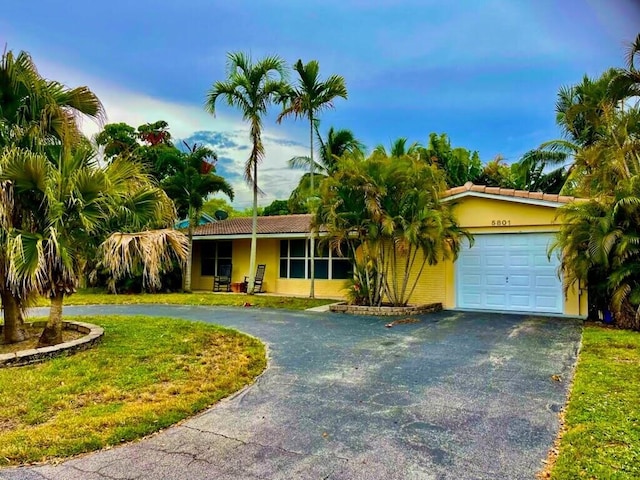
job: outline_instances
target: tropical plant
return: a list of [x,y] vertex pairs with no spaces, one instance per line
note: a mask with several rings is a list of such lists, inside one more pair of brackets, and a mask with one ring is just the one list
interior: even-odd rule
[[[588,282],[590,296],[595,296],[600,309],[607,307],[613,311],[616,324],[627,328],[640,329],[640,196],[640,109],[637,104],[631,106],[624,97],[613,96],[603,99],[593,110],[597,115],[590,114],[585,132],[593,133],[588,140],[575,147],[573,180],[575,191],[590,200],[569,205],[561,211],[563,224],[553,248],[562,252],[562,265],[567,285],[574,285],[578,282]],[[629,49],[630,69],[626,78],[632,77],[633,59],[639,49],[636,41]],[[620,95],[621,89],[614,88],[615,95]],[[614,85],[618,77],[614,77],[610,84]]]
[[215,152],[205,146],[194,144],[190,146],[185,143],[188,153],[182,155],[175,174],[165,178],[161,185],[164,190],[174,203],[180,218],[187,218],[188,222],[187,232],[188,242],[188,248],[185,272],[183,279],[183,287],[186,292],[191,292],[191,272],[193,231],[198,224],[206,197],[217,192],[224,192],[232,201],[234,197],[233,188],[221,177],[215,174],[215,163],[217,159]]
[[207,94],[206,109],[215,116],[217,100],[222,97],[229,106],[239,108],[242,112],[243,120],[250,122],[250,134],[252,145],[251,151],[245,166],[245,179],[253,190],[253,214],[248,293],[253,295],[255,285],[258,203],[258,165],[263,160],[265,152],[261,137],[262,127],[262,119],[266,115],[268,106],[273,102],[281,98],[288,88],[286,81],[286,64],[279,56],[270,56],[254,63],[248,54],[241,53],[228,53],[227,58],[227,80],[215,82]]
[[[338,97],[347,99],[347,91],[344,78],[339,75],[332,75],[324,81],[320,81],[319,64],[315,59],[305,64],[299,59],[293,66],[294,71],[298,73],[297,85],[289,89],[281,99],[283,104],[283,109],[278,118],[279,123],[283,118],[292,115],[296,117],[304,118],[309,121],[309,143],[310,149],[309,162],[310,170],[309,174],[310,192],[315,198],[315,164],[313,146],[313,138],[314,126],[320,112],[329,108],[333,108],[333,101]],[[314,298],[315,278],[315,232],[311,231],[310,244],[310,298]]]
[[324,241],[335,250],[351,257],[355,264],[353,288],[357,290],[359,300],[371,305],[380,305],[385,299],[395,305],[406,305],[413,294],[424,268],[446,258],[457,258],[462,238],[470,236],[457,225],[449,206],[440,202],[439,197],[446,186],[442,171],[412,156],[390,157],[377,150],[367,160],[360,153],[344,155],[336,172],[323,183],[321,189],[321,203],[314,218],[316,228],[321,225],[328,231]]
[[[11,51],[5,51],[0,62],[0,172],[4,170],[5,163],[12,157],[21,156],[28,162],[35,161],[36,153],[50,152],[54,154],[64,145],[73,145],[82,139],[76,121],[79,116],[85,116],[100,122],[104,117],[104,110],[98,98],[86,87],[69,88],[58,82],[47,80],[40,76],[30,55],[23,51],[16,55]],[[9,273],[11,269],[8,247],[9,233],[13,228],[24,229],[32,228],[29,221],[34,212],[25,209],[22,198],[16,197],[12,183],[4,180],[1,187],[4,201],[2,206],[3,214],[1,220],[3,224],[0,246],[0,295],[5,316],[4,340],[9,343],[24,339],[23,319],[22,314],[28,299],[33,293],[24,282],[9,284]]]
[[505,160],[501,155],[497,155],[494,159],[486,163],[478,179],[478,183],[489,186],[508,188],[515,188],[515,184],[510,166],[506,164]]
[[[161,189],[153,187],[139,165],[125,160],[115,160],[106,167],[100,167],[91,146],[86,141],[71,148],[63,148],[58,158],[26,153],[20,149],[11,150],[4,160],[0,182],[10,182],[15,197],[20,199],[25,210],[32,212],[28,220],[23,222],[19,228],[15,226],[10,230],[7,246],[10,261],[9,280],[12,285],[27,285],[27,290],[36,291],[51,298],[51,307],[48,321],[39,342],[40,347],[61,342],[62,308],[64,297],[74,292],[96,239],[104,238],[110,234],[107,227],[114,216],[121,215],[128,218],[130,226],[141,227],[152,222],[171,224],[176,215],[169,200]],[[145,250],[145,262],[154,262],[157,251]]]
[[[347,153],[364,152],[365,147],[355,136],[351,130],[330,128],[323,140],[318,128],[317,120],[314,126],[319,154],[313,168],[314,172],[314,187],[319,188],[321,182],[335,171],[340,158]],[[296,213],[305,213],[309,211],[308,199],[313,196],[311,188],[311,173],[305,173],[301,178],[298,184],[289,196],[289,209]],[[289,160],[289,167],[294,168],[303,168],[311,171],[309,156],[298,156]]]
[[385,146],[381,144],[377,145],[374,151],[380,154],[388,156],[395,158],[399,158],[405,155],[414,155],[421,146],[417,141],[413,143],[407,147],[407,143],[408,139],[404,137],[401,137],[391,142],[390,147],[388,153]]
[[511,165],[512,176],[515,188],[530,191],[537,191],[556,194],[560,192],[564,186],[567,180],[569,171],[564,165],[567,160],[567,156],[562,152],[539,149],[534,149],[524,154],[522,158],[517,162]]
[[476,182],[482,173],[483,168],[477,151],[472,152],[465,148],[460,147],[452,148],[450,140],[446,134],[442,134],[430,133],[428,145],[426,148],[420,148],[418,152],[421,158],[431,164],[435,164],[445,172],[447,185],[451,187],[463,185],[467,182]]

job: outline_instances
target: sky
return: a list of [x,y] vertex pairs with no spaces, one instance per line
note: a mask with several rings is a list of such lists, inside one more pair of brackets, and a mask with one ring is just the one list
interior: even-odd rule
[[[229,180],[237,191],[234,206],[242,209],[251,205],[251,192],[242,177],[250,143],[248,129],[239,112],[221,104],[215,118],[204,111],[203,104],[213,82],[225,79],[226,52],[244,51],[256,59],[276,53],[292,64],[297,60],[319,60],[321,77],[338,74],[346,79],[348,100],[336,99],[335,108],[321,114],[321,132],[331,127],[350,129],[370,149],[402,137],[425,144],[430,132],[448,133],[453,146],[477,150],[485,163],[500,154],[509,162],[517,161],[523,153],[561,135],[555,123],[554,106],[558,88],[579,82],[583,75],[596,76],[611,66],[623,66],[625,47],[640,31],[640,2],[634,0],[479,0],[436,1],[426,0],[137,0],[81,1],[30,0],[4,2],[0,16],[0,40],[9,50],[30,52],[42,75],[70,86],[88,85],[104,103],[109,122],[125,122],[134,126],[162,119],[168,121],[173,138],[212,145],[219,157],[217,172]],[[287,159],[308,153],[307,125],[292,119],[276,124],[277,107],[273,107],[264,122],[266,157],[259,171],[259,184],[265,194],[259,201],[262,206],[287,197],[303,172],[287,168]],[[100,127],[86,120],[82,126],[89,135]]]

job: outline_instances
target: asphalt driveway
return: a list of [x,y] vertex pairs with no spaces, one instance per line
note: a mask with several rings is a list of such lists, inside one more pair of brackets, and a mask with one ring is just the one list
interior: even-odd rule
[[383,327],[390,319],[335,314],[225,308],[139,305],[106,307],[66,307],[65,314],[148,314],[178,317],[230,326],[259,337],[269,345],[270,366],[253,386],[178,426],[135,443],[87,455],[60,464],[0,470],[2,479],[334,479],[533,479],[558,431],[557,413],[564,403],[580,340],[581,323],[571,320],[500,314],[444,312],[422,316],[419,323]]

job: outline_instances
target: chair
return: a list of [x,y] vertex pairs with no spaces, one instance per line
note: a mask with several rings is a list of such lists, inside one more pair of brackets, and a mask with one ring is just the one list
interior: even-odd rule
[[218,275],[214,276],[213,291],[221,291],[221,287],[226,286],[226,290],[228,293],[231,289],[231,280],[232,264],[224,264],[218,266]]
[[[263,283],[266,268],[266,264],[258,264],[256,274],[254,282],[254,293],[262,293]],[[245,276],[244,279],[244,291],[246,292],[248,289],[249,277]]]

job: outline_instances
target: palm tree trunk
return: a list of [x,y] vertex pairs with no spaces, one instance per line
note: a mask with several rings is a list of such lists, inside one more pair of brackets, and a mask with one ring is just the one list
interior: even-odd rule
[[[315,233],[313,229],[310,233],[310,292],[309,297],[314,299],[315,295]],[[311,176],[310,180],[311,192],[312,198],[314,194],[314,169],[313,146],[313,116],[309,115],[310,125],[310,170]]]
[[252,230],[250,256],[250,262],[249,281],[247,287],[247,293],[253,296],[255,288],[256,255],[257,249],[257,219],[258,197],[257,168],[257,161],[254,160],[253,185],[253,209]]
[[192,261],[192,252],[193,246],[192,242],[193,234],[193,216],[190,207],[188,222],[188,244],[186,264],[185,272],[183,280],[183,290],[188,293],[192,292],[191,291]]
[[62,343],[62,315],[64,292],[62,291],[57,291],[51,299],[51,303],[49,317],[38,343],[37,348],[55,345]]
[[0,296],[4,313],[4,327],[3,331],[4,343],[7,344],[19,342],[28,338],[27,332],[24,328],[24,324],[20,300],[16,297],[14,297],[10,291],[3,288],[0,292]]

